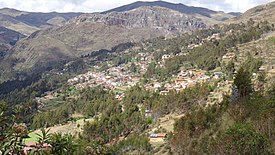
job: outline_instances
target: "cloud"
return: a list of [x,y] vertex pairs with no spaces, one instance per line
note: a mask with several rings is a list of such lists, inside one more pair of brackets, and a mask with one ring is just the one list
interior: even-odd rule
[[[95,12],[102,11],[117,7],[123,5],[131,3],[137,0],[0,0],[0,8],[6,7],[13,8],[26,11],[37,12],[49,12],[53,11],[62,12]],[[196,6],[203,7],[218,11],[232,12],[236,12],[238,11],[243,12],[250,8],[251,8],[257,5],[266,3],[272,0],[168,0],[166,1],[177,3],[181,3],[192,6]],[[152,1],[154,0],[147,0]]]

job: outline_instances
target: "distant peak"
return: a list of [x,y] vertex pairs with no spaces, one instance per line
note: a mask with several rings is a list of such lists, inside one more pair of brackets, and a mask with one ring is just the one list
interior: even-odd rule
[[229,12],[228,14],[238,17],[239,16],[243,13],[239,12]]

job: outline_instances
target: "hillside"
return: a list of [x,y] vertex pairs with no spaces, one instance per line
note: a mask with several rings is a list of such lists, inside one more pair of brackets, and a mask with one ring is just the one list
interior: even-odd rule
[[275,151],[275,42],[275,32],[274,21],[263,21],[272,19],[268,13],[273,11],[272,3],[256,7],[264,10],[251,9],[239,17],[222,22],[231,15],[206,9],[159,1],[155,2],[137,2],[101,13],[90,13],[71,18],[47,15],[37,18],[16,10],[4,9],[4,15],[19,22],[18,16],[25,24],[30,22],[39,30],[27,36],[1,26],[0,48],[4,51],[0,63],[0,154],[22,154],[23,148],[26,153],[32,154],[32,150],[37,154],[98,154],[103,155],[112,154],[177,155],[188,154],[235,155],[239,154],[250,155],[259,154],[272,155]]
[[6,41],[8,44],[13,45],[18,41],[23,38],[27,36],[25,36],[15,31],[8,29],[4,27],[0,26],[0,39]]
[[41,29],[48,28],[55,26],[59,26],[64,24],[67,21],[73,18],[82,14],[83,13],[59,13],[55,12],[47,13],[42,13],[28,12],[7,8],[2,8],[4,9],[0,9],[0,26],[2,26],[13,30],[21,33],[28,36],[29,35],[34,32]]
[[[55,26],[59,26],[63,24],[69,20],[82,14],[84,13],[59,13],[55,12],[45,13],[35,13],[29,12],[27,13],[21,14],[20,16],[16,16],[15,19],[16,19],[30,25],[40,28],[46,28]],[[56,20],[55,21],[55,22],[52,21]]]
[[11,45],[4,40],[0,39],[0,58],[3,58],[6,54],[6,53],[11,47]]
[[15,31],[8,29],[4,27],[0,26],[0,58],[3,58],[6,54],[6,53],[16,42],[22,38],[26,37],[25,36]]
[[23,22],[16,19],[15,18],[8,15],[2,14],[0,14],[0,26],[4,27],[25,35],[27,36],[36,31],[40,29],[36,27],[35,26],[29,25]]
[[275,23],[275,2],[271,2],[266,4],[257,6],[248,10],[244,13],[238,17],[230,19],[229,21],[232,22],[243,22],[249,20],[250,18],[256,21],[261,21],[266,20],[270,22]]

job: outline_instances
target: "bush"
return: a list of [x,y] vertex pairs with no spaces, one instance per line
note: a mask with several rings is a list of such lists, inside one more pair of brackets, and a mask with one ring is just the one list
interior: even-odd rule
[[214,153],[217,154],[269,154],[269,151],[270,143],[268,139],[260,133],[256,132],[254,128],[251,126],[247,124],[234,124],[234,125],[219,134],[217,139],[216,140],[215,150]]

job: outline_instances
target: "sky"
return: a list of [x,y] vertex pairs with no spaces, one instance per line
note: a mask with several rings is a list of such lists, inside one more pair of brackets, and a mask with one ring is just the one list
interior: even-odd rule
[[[0,0],[0,8],[9,7],[7,8],[12,8],[25,11],[34,12],[54,12],[52,11],[61,12],[88,12],[86,13],[104,11],[127,4],[137,1],[138,0]],[[186,5],[193,6],[204,7],[212,10],[228,12],[244,12],[249,9],[255,6],[273,1],[274,0],[164,0],[166,1],[176,3],[181,3]],[[145,0],[148,1],[155,1],[153,0]]]

